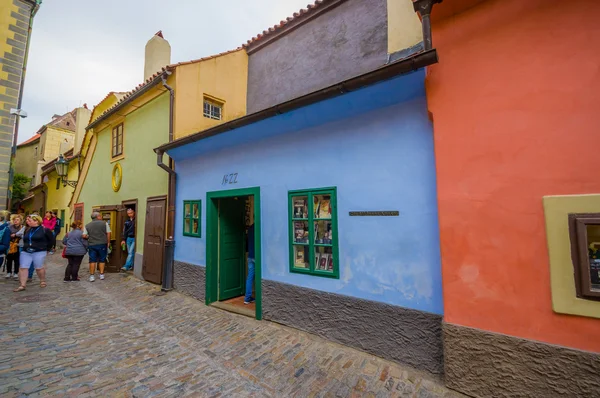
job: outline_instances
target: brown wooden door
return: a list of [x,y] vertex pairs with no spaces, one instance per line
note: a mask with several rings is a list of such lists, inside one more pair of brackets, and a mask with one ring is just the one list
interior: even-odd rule
[[149,198],[147,202],[145,227],[144,236],[144,249],[142,271],[142,275],[144,279],[150,282],[158,284],[162,284],[162,273],[163,263],[164,243],[166,208],[166,197],[160,197],[158,198]]
[[74,220],[72,221],[79,221],[83,223],[84,221],[84,204],[82,203],[78,203],[74,205]]

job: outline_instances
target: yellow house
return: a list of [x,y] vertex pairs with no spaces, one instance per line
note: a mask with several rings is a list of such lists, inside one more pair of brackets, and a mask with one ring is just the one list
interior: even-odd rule
[[157,165],[157,159],[153,149],[161,144],[245,115],[246,110],[247,54],[242,48],[192,61],[170,64],[170,46],[159,31],[146,45],[144,82],[128,93],[111,93],[94,108],[81,150],[81,174],[70,203],[71,219],[81,219],[86,223],[93,209],[100,210],[111,226],[114,240],[113,253],[109,261],[109,271],[118,271],[126,259],[119,247],[126,208],[132,208],[137,212],[134,274],[155,283],[162,283],[163,243],[166,236],[167,202],[169,175]]

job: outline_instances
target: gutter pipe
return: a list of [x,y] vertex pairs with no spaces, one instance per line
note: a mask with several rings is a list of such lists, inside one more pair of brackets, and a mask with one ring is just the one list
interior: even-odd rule
[[422,23],[423,40],[424,46],[424,50],[427,51],[432,49],[432,39],[431,26],[430,15],[434,4],[442,2],[444,0],[413,0],[414,11],[420,15]]
[[[167,218],[167,227],[165,243],[165,251],[164,256],[162,286],[161,291],[166,292],[172,290],[173,286],[174,245],[175,247],[174,232],[175,208],[175,196],[176,174],[174,167],[174,161],[169,158],[169,166],[165,165],[163,161],[163,156],[164,152],[157,153],[157,165],[169,173],[167,205],[168,209]],[[169,142],[173,142],[174,130],[174,89],[167,84],[167,78],[171,73],[167,71],[161,75],[162,84],[169,92],[170,97],[169,108]]]

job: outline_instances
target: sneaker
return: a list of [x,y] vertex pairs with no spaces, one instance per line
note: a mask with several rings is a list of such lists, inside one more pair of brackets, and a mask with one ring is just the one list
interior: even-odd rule
[[55,252],[56,251],[52,250],[48,253],[51,255],[53,255]]
[[256,300],[254,298],[250,298],[250,299],[246,301],[245,299],[244,304],[250,304]]
[[13,274],[13,279],[15,279],[15,280],[19,278],[18,274],[16,273]]
[[104,280],[105,279],[104,274],[100,274],[100,280]]
[[29,283],[31,283],[33,280],[33,278],[28,278],[27,281]]
[[94,282],[95,280],[95,279],[94,275],[90,275],[89,280],[90,282]]
[[5,277],[7,279],[9,279],[11,277],[11,273],[7,273]]
[[72,281],[70,280],[64,279],[63,281],[64,283]]

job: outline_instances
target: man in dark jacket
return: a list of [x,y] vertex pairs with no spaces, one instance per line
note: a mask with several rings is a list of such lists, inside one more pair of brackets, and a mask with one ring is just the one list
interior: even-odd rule
[[127,209],[127,214],[128,218],[125,222],[122,235],[122,239],[121,246],[125,245],[128,253],[127,259],[125,265],[121,268],[124,272],[133,269],[134,264],[135,246],[135,212],[132,208]]
[[10,246],[11,233],[9,228],[9,221],[10,213],[4,211],[0,213],[0,267],[4,266],[5,257],[7,253]]
[[[62,221],[58,216],[57,212],[53,212],[53,215],[56,219],[56,223],[53,232],[54,238],[56,239],[58,235],[59,235],[62,228]],[[50,254],[54,254],[55,250],[55,245],[54,245],[50,253]]]

